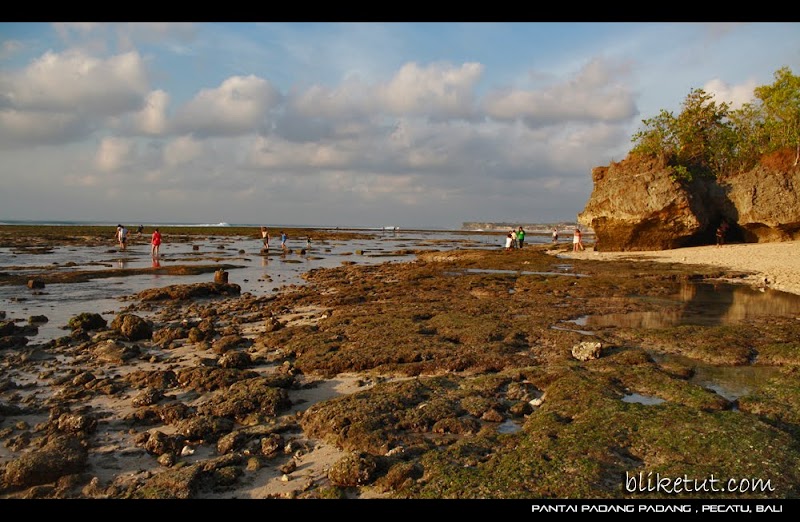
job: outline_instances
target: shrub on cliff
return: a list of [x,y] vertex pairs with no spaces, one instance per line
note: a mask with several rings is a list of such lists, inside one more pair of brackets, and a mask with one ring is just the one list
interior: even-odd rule
[[692,89],[683,103],[681,112],[676,116],[663,108],[657,116],[642,121],[644,127],[633,135],[632,140],[635,144],[631,152],[642,153],[657,157],[673,168],[673,179],[689,181],[699,176],[719,176],[751,169],[766,155],[789,148],[794,150],[794,167],[800,159],[800,77],[794,75],[787,66],[775,72],[773,84],[757,87],[754,91],[755,102],[745,104],[739,110],[731,110],[728,103],[718,103],[702,89]]

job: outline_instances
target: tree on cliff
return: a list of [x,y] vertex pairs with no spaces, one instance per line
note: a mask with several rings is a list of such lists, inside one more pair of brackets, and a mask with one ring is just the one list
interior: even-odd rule
[[789,67],[783,67],[774,74],[775,81],[772,85],[755,88],[755,94],[761,101],[767,116],[766,121],[769,135],[775,138],[777,146],[793,146],[795,150],[795,167],[800,159],[800,77],[793,75]]
[[717,104],[710,95],[701,89],[692,89],[682,105],[681,113],[676,117],[672,113],[662,109],[657,117],[642,120],[644,127],[631,138],[635,145],[632,152],[645,154],[660,158],[664,163],[672,167],[674,179],[689,181],[696,176],[718,176],[752,168],[764,154],[790,147],[795,150],[795,167],[800,159],[800,77],[794,75],[787,66],[775,72],[775,81],[772,85],[757,87],[754,92],[755,101],[733,112],[727,103]]
[[728,123],[729,107],[727,103],[718,104],[713,100],[713,96],[700,89],[693,89],[683,103],[681,113],[676,117],[671,113],[662,109],[658,117],[642,120],[645,128],[634,135],[633,141],[637,143],[633,151],[657,156],[673,167],[676,177],[689,180],[696,175],[706,175],[713,174],[714,168],[727,159],[719,152],[726,149],[732,133]]

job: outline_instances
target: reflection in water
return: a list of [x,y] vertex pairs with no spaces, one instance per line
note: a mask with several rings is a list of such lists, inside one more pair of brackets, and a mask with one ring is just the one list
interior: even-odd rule
[[764,292],[744,285],[698,283],[684,282],[672,299],[684,305],[679,310],[667,310],[613,314],[586,317],[582,324],[593,327],[663,328],[680,325],[702,325],[707,326],[738,323],[744,320],[765,315],[774,316],[792,316],[800,313],[800,295],[768,289]]
[[771,366],[715,366],[691,359],[687,357],[673,354],[651,353],[652,357],[656,362],[669,364],[676,363],[691,367],[693,372],[690,382],[708,389],[730,401],[734,401],[742,396],[750,394],[753,390],[757,390],[762,384],[774,376],[780,374],[781,369]]

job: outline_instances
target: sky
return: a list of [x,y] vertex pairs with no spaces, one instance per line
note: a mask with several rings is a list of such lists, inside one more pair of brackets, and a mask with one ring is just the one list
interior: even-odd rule
[[0,220],[87,221],[133,224],[215,223],[460,229],[463,221],[537,223],[574,222],[592,194],[592,168],[624,160],[643,121],[666,109],[676,115],[692,89],[701,89],[736,108],[752,100],[755,87],[773,84],[775,72],[785,66],[800,75],[800,23],[753,22],[328,22],[90,22],[84,23],[0,22]]

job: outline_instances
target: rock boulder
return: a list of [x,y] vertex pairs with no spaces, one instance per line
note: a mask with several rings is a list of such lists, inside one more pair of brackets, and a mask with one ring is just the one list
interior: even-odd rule
[[595,250],[602,251],[661,250],[715,243],[715,229],[724,219],[730,226],[726,240],[730,242],[761,242],[800,239],[800,167],[794,165],[787,153],[777,153],[764,159],[760,164],[750,171],[712,178],[701,177],[688,182],[675,181],[673,169],[656,158],[632,153],[621,162],[592,169],[593,191],[583,211],[578,216],[578,222],[593,229],[596,237]]

